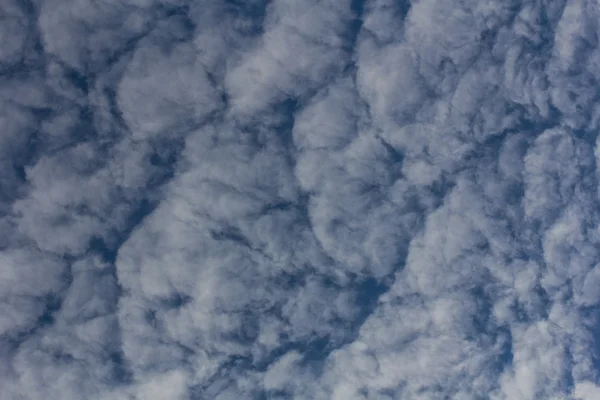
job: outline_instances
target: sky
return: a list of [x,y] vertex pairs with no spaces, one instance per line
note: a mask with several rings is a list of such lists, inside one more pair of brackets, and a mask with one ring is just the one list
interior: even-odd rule
[[600,4],[592,0],[202,0],[0,0],[0,400],[394,400],[531,400],[600,399],[600,102]]

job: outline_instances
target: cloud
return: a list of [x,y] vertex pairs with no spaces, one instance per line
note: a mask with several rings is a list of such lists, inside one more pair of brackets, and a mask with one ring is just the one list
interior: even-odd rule
[[305,92],[314,90],[343,70],[348,56],[345,49],[348,26],[351,16],[349,1],[337,2],[330,1],[320,2],[311,1],[300,3],[282,0],[269,4],[263,27],[264,31],[252,50],[248,52],[226,77],[225,81],[234,111],[242,116],[255,112],[289,98],[303,97]]
[[72,0],[48,4],[8,1],[0,6],[0,369],[1,399],[356,399],[469,399],[594,398],[598,389],[598,241],[597,49],[598,7],[590,1],[521,2],[347,1],[172,1],[96,2]]
[[576,386],[574,394],[575,398],[584,400],[591,399],[600,394],[599,388],[593,383],[589,382],[581,382]]
[[[186,33],[185,21],[174,18],[155,28],[159,33],[141,41],[136,50],[119,85],[118,100],[123,117],[132,133],[134,140],[146,140],[156,135],[168,133],[174,137],[178,131],[189,131],[190,127],[202,123],[219,105],[219,100],[206,72],[195,56],[196,49],[191,45],[174,43],[170,49],[163,49],[165,41],[180,41]],[[162,36],[175,36],[171,40]]]
[[27,46],[28,32],[28,28],[29,22],[24,14],[16,2],[7,2],[1,11],[0,16],[2,23],[2,28],[0,28],[0,41],[2,50],[0,50],[0,68],[5,69],[13,67],[25,56],[25,50]]

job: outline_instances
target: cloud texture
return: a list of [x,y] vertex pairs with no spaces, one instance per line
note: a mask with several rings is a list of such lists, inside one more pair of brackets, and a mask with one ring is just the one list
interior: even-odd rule
[[4,0],[0,4],[0,390],[0,400],[36,400],[357,399],[597,399],[600,395],[600,277],[599,148],[600,5],[586,0],[471,1],[311,0],[307,1],[63,0],[53,2]]

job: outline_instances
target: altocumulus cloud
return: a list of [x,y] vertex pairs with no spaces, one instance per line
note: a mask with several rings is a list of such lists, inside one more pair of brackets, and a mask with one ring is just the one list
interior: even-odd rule
[[600,276],[599,148],[600,5],[591,0],[474,1],[396,0],[223,1],[151,0],[118,1],[62,0],[53,2],[4,0],[0,4],[0,400],[401,399],[598,399],[600,395]]

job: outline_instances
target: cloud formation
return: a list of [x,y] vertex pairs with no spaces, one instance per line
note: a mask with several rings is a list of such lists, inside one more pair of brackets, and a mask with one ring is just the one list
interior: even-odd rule
[[3,1],[0,12],[0,400],[73,399],[358,399],[596,399],[600,390],[599,361],[600,243],[598,169],[598,5],[591,1],[349,1],[116,1],[62,0],[54,3]]

